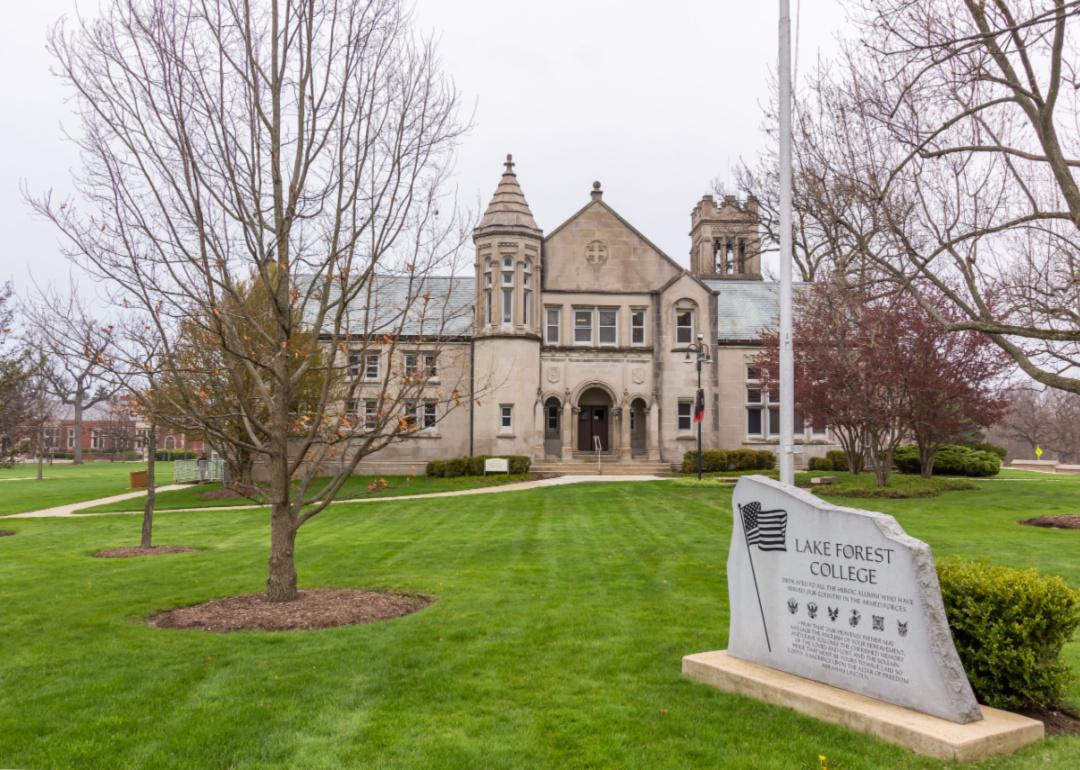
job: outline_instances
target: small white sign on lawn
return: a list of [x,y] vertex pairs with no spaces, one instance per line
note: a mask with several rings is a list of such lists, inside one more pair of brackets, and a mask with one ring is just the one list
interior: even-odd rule
[[485,460],[484,467],[484,475],[491,473],[509,473],[509,461],[505,458],[490,458]]

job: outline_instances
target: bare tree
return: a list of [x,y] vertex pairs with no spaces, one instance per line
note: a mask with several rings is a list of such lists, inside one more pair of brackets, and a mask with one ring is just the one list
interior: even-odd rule
[[37,290],[35,297],[23,300],[21,311],[27,347],[45,356],[45,364],[38,369],[48,380],[51,393],[58,403],[72,407],[74,436],[73,463],[83,463],[83,414],[89,408],[108,402],[117,392],[116,386],[107,384],[102,377],[109,368],[108,357],[113,341],[114,327],[101,321],[89,312],[75,282],[71,281],[68,290],[62,293],[51,287]]
[[[245,425],[241,435],[225,429],[221,409],[208,409],[197,388],[185,386],[158,407],[207,438],[251,451],[269,478],[271,538],[266,597],[276,602],[298,597],[294,554],[298,529],[326,507],[362,458],[419,430],[414,405],[433,401],[438,419],[469,397],[466,348],[448,345],[472,310],[455,302],[453,270],[465,235],[442,189],[460,127],[456,92],[440,75],[433,46],[412,36],[409,19],[395,0],[268,0],[241,3],[228,0],[110,0],[101,19],[56,26],[49,41],[61,76],[70,85],[82,124],[78,142],[84,164],[77,180],[77,205],[42,196],[32,203],[67,236],[71,256],[108,286],[130,320],[147,325],[159,345],[157,372],[187,383],[176,342],[182,323],[193,323],[198,341],[220,352],[220,375],[254,396],[234,402],[224,418]],[[408,350],[434,354],[442,362],[437,386],[428,371],[400,365]],[[373,377],[363,377],[349,365],[374,352],[383,363]],[[319,380],[315,396],[299,406],[296,391],[312,375]],[[361,397],[378,405],[361,418],[347,405]],[[311,484],[319,472],[331,476],[322,486]]]
[[[926,0],[863,0],[858,44],[848,46],[832,74],[822,75],[810,97],[825,117],[814,136],[832,185],[851,190],[874,221],[874,237],[863,253],[893,280],[902,282],[945,329],[984,332],[1038,383],[1080,393],[1080,265],[1080,187],[1075,174],[1080,165],[1078,51],[1074,39],[1080,4],[1063,0]],[[930,297],[945,296],[951,313],[942,313]],[[842,127],[825,141],[821,128]]]
[[13,463],[16,439],[20,427],[27,419],[28,395],[27,352],[17,343],[13,326],[15,313],[12,304],[12,288],[8,282],[0,286],[0,464]]
[[1014,391],[1009,414],[1002,422],[1000,428],[1005,437],[1024,446],[1032,457],[1037,446],[1047,453],[1048,459],[1052,456],[1064,463],[1080,462],[1080,395],[1054,389],[1023,387]]

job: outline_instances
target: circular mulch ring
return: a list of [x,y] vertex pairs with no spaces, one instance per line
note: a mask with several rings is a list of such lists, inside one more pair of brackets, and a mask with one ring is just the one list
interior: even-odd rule
[[342,589],[300,590],[298,599],[287,602],[269,602],[263,593],[231,596],[196,605],[156,613],[149,618],[149,623],[157,627],[201,630],[220,633],[240,631],[302,631],[368,623],[400,617],[419,611],[433,602],[435,598],[425,595]]
[[1048,528],[1063,529],[1080,529],[1080,515],[1070,514],[1063,514],[1059,515],[1043,516],[1020,521],[1019,523],[1024,525]]
[[0,530],[0,537],[13,536],[16,534],[14,531],[6,530]]
[[178,546],[153,546],[149,548],[133,547],[120,547],[101,550],[93,554],[94,557],[101,558],[120,558],[161,555],[169,554],[197,552],[199,549],[195,548]]

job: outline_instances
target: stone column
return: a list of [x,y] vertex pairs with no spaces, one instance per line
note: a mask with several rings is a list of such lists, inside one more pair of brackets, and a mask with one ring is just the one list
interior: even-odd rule
[[630,462],[632,458],[632,447],[630,427],[630,414],[631,406],[626,406],[619,409],[619,414],[620,426],[619,424],[620,438],[619,457],[621,462]]
[[659,442],[659,405],[654,399],[647,409],[647,436],[648,458],[649,462],[661,462]]
[[545,442],[546,428],[546,419],[545,408],[543,400],[538,400],[534,412],[535,426],[534,437],[533,459],[537,461],[543,461],[546,456]]
[[571,461],[573,458],[573,452],[576,445],[577,433],[577,419],[578,409],[572,406],[568,399],[563,406],[561,431],[562,441],[561,452],[563,461]]

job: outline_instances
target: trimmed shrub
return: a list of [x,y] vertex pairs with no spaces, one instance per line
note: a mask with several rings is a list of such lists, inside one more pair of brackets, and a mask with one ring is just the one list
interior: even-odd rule
[[155,461],[162,461],[187,460],[197,459],[197,453],[191,450],[177,449],[170,450],[166,449],[157,449],[155,452]]
[[832,461],[827,457],[811,457],[808,461],[808,471],[833,471],[834,469]]
[[831,450],[826,453],[826,458],[832,466],[830,470],[837,471],[849,471],[849,466],[846,453],[841,450]]
[[[765,450],[737,449],[735,450],[707,450],[702,452],[702,472],[714,473],[730,471],[769,470],[775,468],[776,458],[773,452]],[[690,450],[684,455],[681,469],[683,473],[697,473],[697,450]]]
[[975,450],[987,452],[997,455],[1003,463],[1007,454],[1007,449],[998,445],[993,444],[989,442],[964,442],[962,446]]
[[459,457],[443,460],[429,461],[426,466],[426,475],[433,477],[443,477],[448,478],[464,476],[481,476],[484,472],[484,462],[488,459],[495,457],[507,459],[510,473],[519,475],[528,473],[532,460],[527,456],[513,455],[505,456],[477,455]]
[[[978,450],[960,445],[942,445],[936,454],[932,475],[947,475],[977,477],[993,476],[1000,472],[1001,458],[996,452]],[[898,448],[894,456],[894,464],[903,473],[919,473],[921,469],[918,448],[913,445],[906,445]]]
[[1020,570],[963,560],[947,560],[937,567],[947,616],[957,649],[973,688],[980,701],[993,707],[1011,709],[1053,706],[1061,702],[1071,679],[1071,672],[1059,654],[1080,625],[1080,591],[1072,590],[1060,577],[1040,575],[1036,570]]

